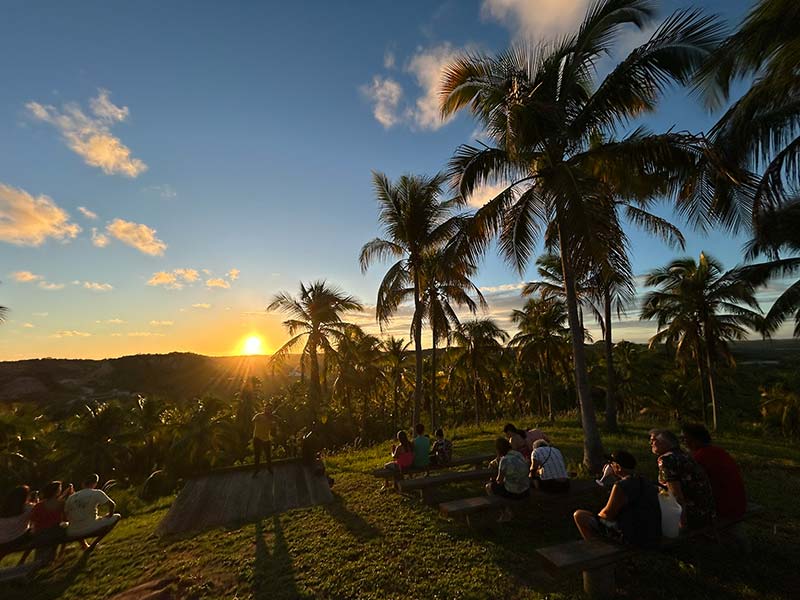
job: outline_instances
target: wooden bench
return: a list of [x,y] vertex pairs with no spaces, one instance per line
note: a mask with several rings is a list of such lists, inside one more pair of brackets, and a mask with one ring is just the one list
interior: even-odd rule
[[487,468],[465,471],[453,471],[432,476],[403,480],[398,482],[396,487],[401,493],[419,491],[424,503],[431,503],[433,489],[449,484],[476,480],[487,481],[496,470]]
[[496,495],[485,495],[446,502],[439,504],[440,513],[446,517],[465,517],[468,526],[470,526],[470,516],[478,513],[510,506],[522,506],[533,500],[561,500],[593,493],[601,493],[602,489],[594,480],[571,479],[569,491],[561,493],[544,493],[532,487],[529,498],[521,500],[512,500]]
[[433,471],[438,471],[460,466],[472,466],[481,465],[487,463],[497,456],[494,454],[486,454],[455,458],[445,465],[432,465],[422,468],[411,468],[400,471],[394,469],[384,468],[373,470],[371,473],[374,477],[384,479],[390,479],[395,481],[395,488],[398,482],[408,475],[422,474],[426,475]]
[[[571,572],[582,571],[584,590],[590,598],[597,599],[612,597],[616,590],[613,564],[649,550],[621,544],[602,538],[593,538],[588,540],[574,541],[538,549],[536,553],[545,570],[555,577]],[[663,538],[656,550],[666,549],[682,543],[687,540],[699,536],[712,536],[716,538],[720,531],[727,529],[744,520],[763,512],[763,507],[749,503],[745,514],[739,519],[718,520],[710,527],[681,534],[678,538]]]

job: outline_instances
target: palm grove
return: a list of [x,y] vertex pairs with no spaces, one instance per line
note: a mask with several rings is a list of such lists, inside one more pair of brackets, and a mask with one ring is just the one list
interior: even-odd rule
[[[516,415],[553,419],[555,412],[576,411],[584,434],[584,465],[596,469],[604,456],[595,406],[604,406],[607,431],[645,409],[670,417],[699,417],[718,428],[727,411],[759,415],[792,437],[800,430],[797,374],[777,376],[735,407],[725,407],[748,386],[732,379],[734,364],[728,343],[753,333],[769,337],[788,318],[795,317],[795,336],[800,335],[800,281],[789,283],[765,315],[757,305],[756,290],[778,277],[789,278],[800,268],[797,200],[800,98],[796,64],[800,64],[800,5],[792,0],[762,0],[729,36],[718,19],[695,10],[675,12],[602,78],[598,74],[599,63],[612,52],[623,27],[650,27],[656,3],[644,0],[595,1],[574,33],[547,44],[533,40],[496,55],[466,53],[448,65],[441,76],[440,97],[443,118],[468,111],[485,133],[488,143],[456,147],[444,173],[390,177],[372,173],[381,234],[364,244],[358,260],[363,271],[388,264],[377,293],[375,318],[383,328],[399,317],[410,317],[409,340],[371,335],[349,320],[363,310],[362,302],[324,280],[301,283],[297,294],[277,293],[267,310],[284,312],[290,338],[271,360],[288,374],[267,385],[252,381],[230,402],[210,397],[177,406],[158,398],[139,399],[131,409],[123,400],[86,407],[44,432],[26,409],[5,415],[0,440],[6,472],[20,476],[75,464],[77,449],[95,426],[111,433],[95,442],[96,468],[138,479],[157,467],[180,472],[244,459],[249,418],[261,402],[290,407],[295,423],[286,425],[286,446],[292,433],[313,426],[325,432],[329,446],[384,438],[394,429],[424,420],[432,426]],[[720,228],[750,236],[743,264],[728,271],[709,254],[678,258],[644,276],[649,291],[637,307],[627,229],[638,227],[679,251],[685,242],[679,227],[653,212],[657,202],[670,206],[681,221],[696,229]],[[539,277],[524,287],[519,307],[509,316],[517,329],[512,336],[482,314],[488,305],[474,283],[478,262],[492,244],[521,276],[535,263]],[[681,85],[720,116],[708,134],[679,131],[654,132],[634,124],[640,116],[655,111],[665,90]],[[613,318],[634,312],[659,327],[648,348],[613,340]],[[466,210],[470,199],[483,185],[501,186],[502,192],[475,211]],[[587,331],[587,319],[599,324],[603,342],[596,347]],[[299,377],[288,376],[291,350],[299,349]],[[732,83],[747,81],[750,89],[731,102]]]

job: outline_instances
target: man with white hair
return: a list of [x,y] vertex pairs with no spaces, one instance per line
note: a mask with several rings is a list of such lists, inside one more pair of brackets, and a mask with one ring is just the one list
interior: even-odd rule
[[531,484],[541,491],[549,493],[563,493],[569,491],[569,479],[562,453],[542,438],[533,443],[533,449],[531,455],[531,461],[530,474]]

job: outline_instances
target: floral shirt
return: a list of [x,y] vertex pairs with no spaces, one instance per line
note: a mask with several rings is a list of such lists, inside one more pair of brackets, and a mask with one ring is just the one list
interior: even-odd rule
[[679,482],[685,499],[685,509],[686,525],[687,529],[696,529],[710,525],[715,513],[715,506],[713,494],[710,482],[703,468],[687,454],[680,450],[673,450],[658,457],[659,477],[659,483],[665,485],[670,482]]

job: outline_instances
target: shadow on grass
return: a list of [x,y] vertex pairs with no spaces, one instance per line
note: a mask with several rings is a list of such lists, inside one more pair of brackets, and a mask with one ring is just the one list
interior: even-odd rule
[[347,506],[342,496],[333,492],[334,502],[324,505],[324,510],[332,517],[346,528],[350,534],[362,543],[374,538],[382,535],[381,531],[369,523],[360,516],[347,508]]
[[278,598],[297,598],[301,596],[297,589],[292,561],[281,523],[277,515],[272,517],[273,527],[273,542],[271,554],[265,539],[263,521],[258,521],[255,525],[255,549],[253,595],[256,600],[268,600]]
[[[59,598],[72,586],[78,576],[85,568],[90,555],[82,551],[80,556],[74,564],[67,570],[57,570],[60,576],[48,578],[48,574],[52,574],[51,569],[55,568],[63,559],[58,560],[50,566],[43,569],[29,580],[5,585],[9,586],[2,589],[2,599],[13,600],[17,598],[29,600],[47,600]],[[35,591],[40,586],[39,591]]]

